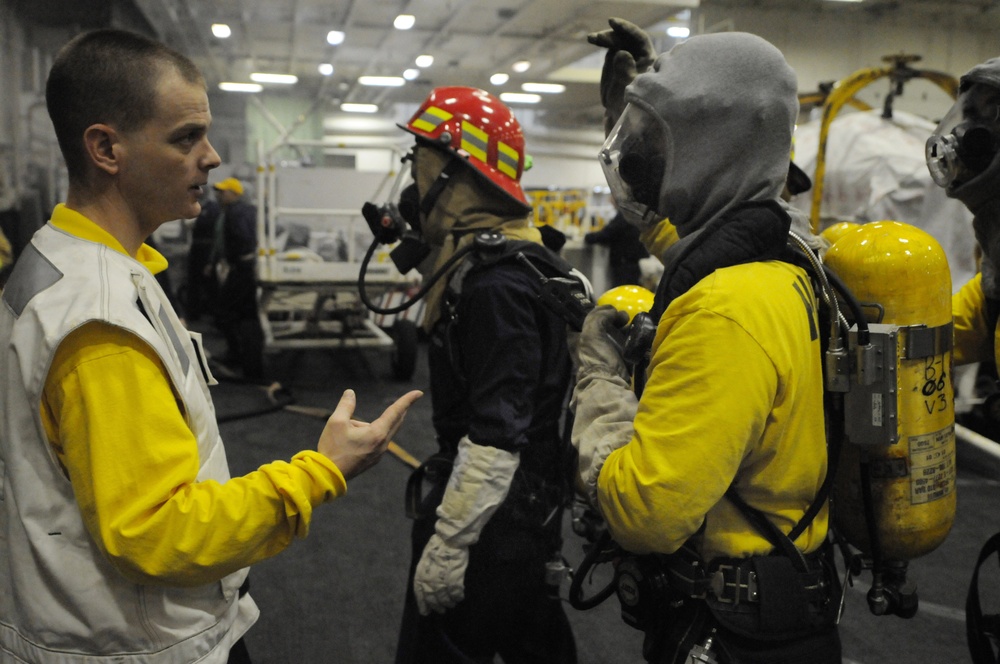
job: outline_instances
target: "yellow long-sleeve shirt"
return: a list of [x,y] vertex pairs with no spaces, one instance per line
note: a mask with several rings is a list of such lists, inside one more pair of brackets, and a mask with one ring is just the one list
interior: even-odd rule
[[980,272],[962,287],[952,298],[952,311],[954,323],[954,342],[953,361],[957,366],[975,362],[985,362],[994,363],[996,356],[996,330],[989,325],[986,315],[985,296],[982,286],[982,276]]
[[[632,552],[673,553],[705,525],[700,544],[705,561],[720,556],[742,557],[768,552],[772,547],[723,495],[732,483],[741,497],[787,534],[813,500],[827,472],[820,351],[811,292],[805,270],[782,262],[746,263],[716,271],[674,300],[659,321],[645,388],[638,406],[631,442],[607,456],[598,479],[598,502],[616,541]],[[825,507],[795,544],[808,553],[818,548],[827,532],[828,512]]]
[[[307,536],[313,508],[346,492],[344,476],[329,459],[315,451],[302,451],[288,462],[276,461],[225,483],[195,480],[200,466],[197,445],[166,372],[156,353],[137,337],[105,322],[91,322],[73,331],[60,345],[46,380],[40,415],[50,441],[69,478],[90,534],[120,572],[134,582],[176,585],[196,585],[213,582],[234,571],[267,558],[286,548],[295,536]],[[67,232],[125,253],[120,243],[93,222],[61,205],[53,213],[52,224]],[[144,244],[136,257],[154,274],[166,268],[166,259]]]

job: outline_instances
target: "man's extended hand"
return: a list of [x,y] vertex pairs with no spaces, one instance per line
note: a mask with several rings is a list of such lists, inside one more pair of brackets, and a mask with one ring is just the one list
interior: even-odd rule
[[608,49],[605,59],[600,84],[601,102],[605,109],[605,135],[609,134],[625,108],[624,92],[626,88],[638,74],[645,72],[652,64],[656,56],[655,50],[649,35],[636,25],[624,19],[612,18],[609,21],[610,29],[588,34],[587,39],[590,43]]
[[343,394],[333,414],[329,417],[318,442],[317,449],[335,463],[346,479],[356,476],[377,463],[387,448],[390,441],[401,426],[408,408],[424,394],[419,391],[410,391],[392,404],[374,422],[366,423],[352,419],[356,404],[356,396],[353,390],[348,389]]

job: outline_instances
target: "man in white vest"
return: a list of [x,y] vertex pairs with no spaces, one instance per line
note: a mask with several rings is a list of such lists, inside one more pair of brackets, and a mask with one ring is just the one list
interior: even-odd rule
[[308,531],[314,507],[344,494],[347,480],[376,463],[420,392],[408,392],[369,425],[352,421],[356,395],[347,389],[323,431],[316,447],[231,480],[208,386],[213,382],[197,337],[184,328],[153,275],[166,268],[166,260],[143,242],[164,221],[195,217],[209,173],[221,160],[207,139],[211,118],[204,78],[188,59],[149,38],[117,30],[101,30],[77,36],[58,53],[47,81],[47,105],[69,173],[69,193],[21,255],[3,292],[0,310],[0,662],[216,663],[250,661],[240,639],[259,614],[243,588],[248,566],[276,554]]

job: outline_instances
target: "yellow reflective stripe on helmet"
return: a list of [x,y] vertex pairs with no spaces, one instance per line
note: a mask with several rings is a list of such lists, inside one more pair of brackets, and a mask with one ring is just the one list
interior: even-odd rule
[[519,159],[519,154],[515,149],[498,140],[498,159],[497,168],[503,173],[513,179],[517,179],[517,171]]
[[442,123],[452,118],[452,114],[440,108],[431,106],[426,109],[422,115],[411,123],[413,127],[431,133]]
[[488,134],[474,125],[464,120],[462,126],[462,138],[460,147],[474,157],[485,163],[487,160]]

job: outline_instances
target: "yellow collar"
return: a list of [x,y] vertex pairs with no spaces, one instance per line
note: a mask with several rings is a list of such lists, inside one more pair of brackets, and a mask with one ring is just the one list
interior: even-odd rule
[[[80,213],[67,207],[61,203],[54,208],[50,221],[53,226],[65,232],[81,239],[105,245],[114,250],[125,255],[129,255],[119,241],[104,229]],[[139,248],[136,259],[148,269],[154,275],[164,271],[168,265],[166,258],[155,249],[144,243]]]

